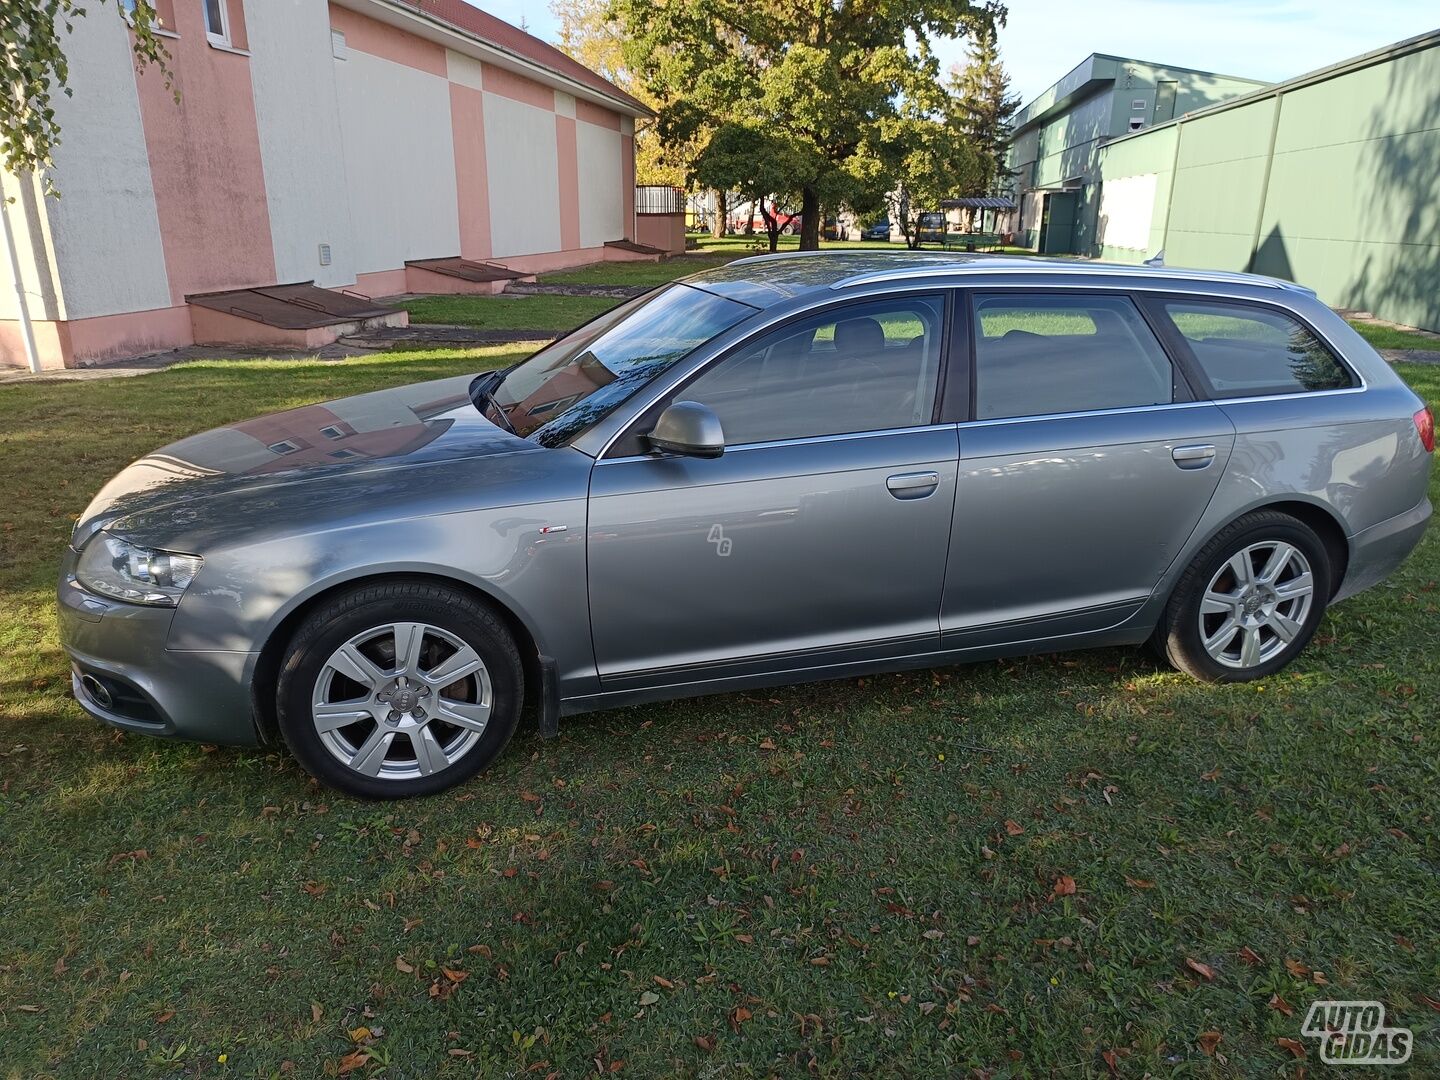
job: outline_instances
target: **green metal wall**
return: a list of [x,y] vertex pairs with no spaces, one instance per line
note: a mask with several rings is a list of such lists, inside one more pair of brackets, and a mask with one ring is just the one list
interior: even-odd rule
[[[1440,34],[1433,34],[1276,87],[1273,92],[1110,144],[1100,153],[1101,182],[1154,173],[1157,178],[1148,254],[1164,247],[1169,265],[1254,271],[1293,280],[1312,288],[1332,306],[1363,309],[1404,324],[1440,330]],[[1130,262],[1148,257],[1146,251],[1102,246],[1101,256]]]

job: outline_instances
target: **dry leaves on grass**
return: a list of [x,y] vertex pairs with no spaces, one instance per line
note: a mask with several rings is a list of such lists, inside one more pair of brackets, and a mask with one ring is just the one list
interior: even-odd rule
[[1208,965],[1189,957],[1185,957],[1185,962],[1186,966],[1199,975],[1207,982],[1215,980],[1215,971]]

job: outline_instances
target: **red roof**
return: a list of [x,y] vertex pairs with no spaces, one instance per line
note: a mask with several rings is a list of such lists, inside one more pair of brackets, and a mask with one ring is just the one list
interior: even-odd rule
[[462,0],[391,0],[398,6],[410,8],[447,24],[490,45],[523,58],[569,80],[579,83],[648,115],[652,111],[635,98],[557,48]]

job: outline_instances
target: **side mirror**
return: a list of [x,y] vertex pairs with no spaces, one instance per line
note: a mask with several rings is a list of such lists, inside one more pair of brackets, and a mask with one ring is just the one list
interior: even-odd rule
[[661,413],[648,439],[651,448],[671,454],[709,458],[721,457],[725,448],[725,439],[720,419],[708,406],[692,401],[676,401]]

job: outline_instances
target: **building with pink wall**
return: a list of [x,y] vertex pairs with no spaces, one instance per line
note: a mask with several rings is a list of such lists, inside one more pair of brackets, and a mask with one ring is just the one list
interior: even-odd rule
[[[73,96],[55,99],[61,134],[53,177],[62,198],[44,199],[34,177],[3,176],[24,296],[43,367],[61,367],[213,340],[246,340],[243,321],[186,302],[198,294],[305,282],[369,296],[475,288],[408,263],[457,257],[529,273],[636,254],[613,243],[636,240],[633,134],[635,122],[651,115],[641,103],[554,48],[459,0],[164,0],[156,5],[164,26],[173,86],[155,69],[135,73],[127,27],[107,8],[96,8],[66,39]],[[25,363],[9,260],[0,262],[0,365]]]

